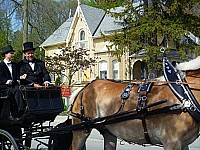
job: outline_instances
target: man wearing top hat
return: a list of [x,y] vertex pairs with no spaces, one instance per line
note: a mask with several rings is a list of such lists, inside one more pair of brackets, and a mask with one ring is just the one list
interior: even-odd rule
[[[2,55],[4,58],[4,59],[0,64],[0,79],[1,95],[2,93],[6,93],[9,95],[5,95],[10,97],[4,101],[4,105],[1,114],[1,116],[5,118],[10,118],[8,119],[13,120],[13,117],[12,117],[10,108],[11,104],[15,103],[15,95],[19,85],[18,80],[19,74],[17,70],[17,64],[13,62],[12,61],[14,54],[15,51],[13,50],[12,46],[6,46],[2,48]],[[4,94],[3,96],[5,96]]]
[[48,86],[51,84],[51,80],[48,72],[43,61],[40,60],[35,58],[34,55],[35,49],[32,42],[25,42],[24,44],[23,42],[23,47],[24,59],[19,62],[18,67],[19,65],[20,77],[20,84],[25,85],[27,85],[32,86],[36,88],[40,88],[42,86]]

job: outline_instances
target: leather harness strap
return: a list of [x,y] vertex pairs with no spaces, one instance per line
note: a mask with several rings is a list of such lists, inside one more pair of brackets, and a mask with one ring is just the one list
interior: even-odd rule
[[147,129],[145,117],[142,117],[142,123],[144,131],[144,135],[146,140],[148,144],[152,144],[152,143],[149,136]]
[[146,140],[148,144],[152,144],[152,143],[149,136],[147,129],[145,117],[147,112],[147,109],[144,109],[145,105],[146,107],[147,101],[147,95],[153,85],[153,83],[151,82],[145,82],[145,83],[141,85],[138,89],[139,96],[138,98],[137,113],[139,113],[141,117],[143,127],[144,131],[144,135]]

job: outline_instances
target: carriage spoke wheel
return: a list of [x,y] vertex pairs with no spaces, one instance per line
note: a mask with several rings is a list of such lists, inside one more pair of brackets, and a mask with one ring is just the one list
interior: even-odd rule
[[0,150],[19,150],[14,138],[10,135],[7,131],[0,129]]

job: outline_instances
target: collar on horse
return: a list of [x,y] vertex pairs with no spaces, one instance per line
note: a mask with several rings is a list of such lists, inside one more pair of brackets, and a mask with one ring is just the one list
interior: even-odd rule
[[200,106],[194,95],[192,93],[188,85],[188,84],[179,84],[179,82],[184,82],[186,83],[186,79],[181,76],[181,72],[177,71],[174,67],[169,61],[166,54],[164,52],[163,54],[163,66],[164,76],[171,90],[175,95],[184,105],[184,106],[189,114],[195,119],[198,121],[200,121]]

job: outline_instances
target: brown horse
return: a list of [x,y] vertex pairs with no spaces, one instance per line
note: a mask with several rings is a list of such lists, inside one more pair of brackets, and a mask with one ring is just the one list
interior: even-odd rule
[[[121,96],[127,84],[118,83],[107,80],[95,80],[89,84],[76,94],[76,96],[72,96],[71,99],[74,99],[73,105],[71,110],[73,113],[82,114],[84,118],[96,119],[95,118],[108,116],[114,114],[120,110],[119,113],[124,111],[133,110],[137,107],[139,94],[137,92],[139,85],[133,86],[130,92],[130,95],[122,108],[122,101]],[[181,110],[174,113],[159,113],[155,115],[145,117],[147,131],[152,145],[162,145],[165,150],[187,150],[189,149],[188,145],[192,143],[198,136],[199,132],[199,122],[197,121],[186,112]],[[111,124],[103,125],[99,128],[104,138],[104,150],[115,150],[116,148],[117,138],[123,139],[125,141],[133,143],[142,144],[148,143],[144,135],[144,125],[142,124],[142,120],[139,118],[120,122],[113,123]],[[167,102],[147,109],[148,111],[167,106],[170,106],[174,104],[182,104],[176,96],[172,92],[167,84],[164,80],[163,82],[155,83],[151,89],[151,91],[148,95],[147,105],[157,102],[161,100],[167,100]],[[200,101],[200,70],[195,71],[186,71],[186,79],[192,92],[196,99]],[[73,131],[73,139],[71,147],[72,150],[80,150],[84,149],[86,140],[90,134],[91,129],[85,128],[81,128],[83,129]],[[80,118],[73,117],[73,125],[84,121]],[[84,108],[81,110],[79,109]]]

